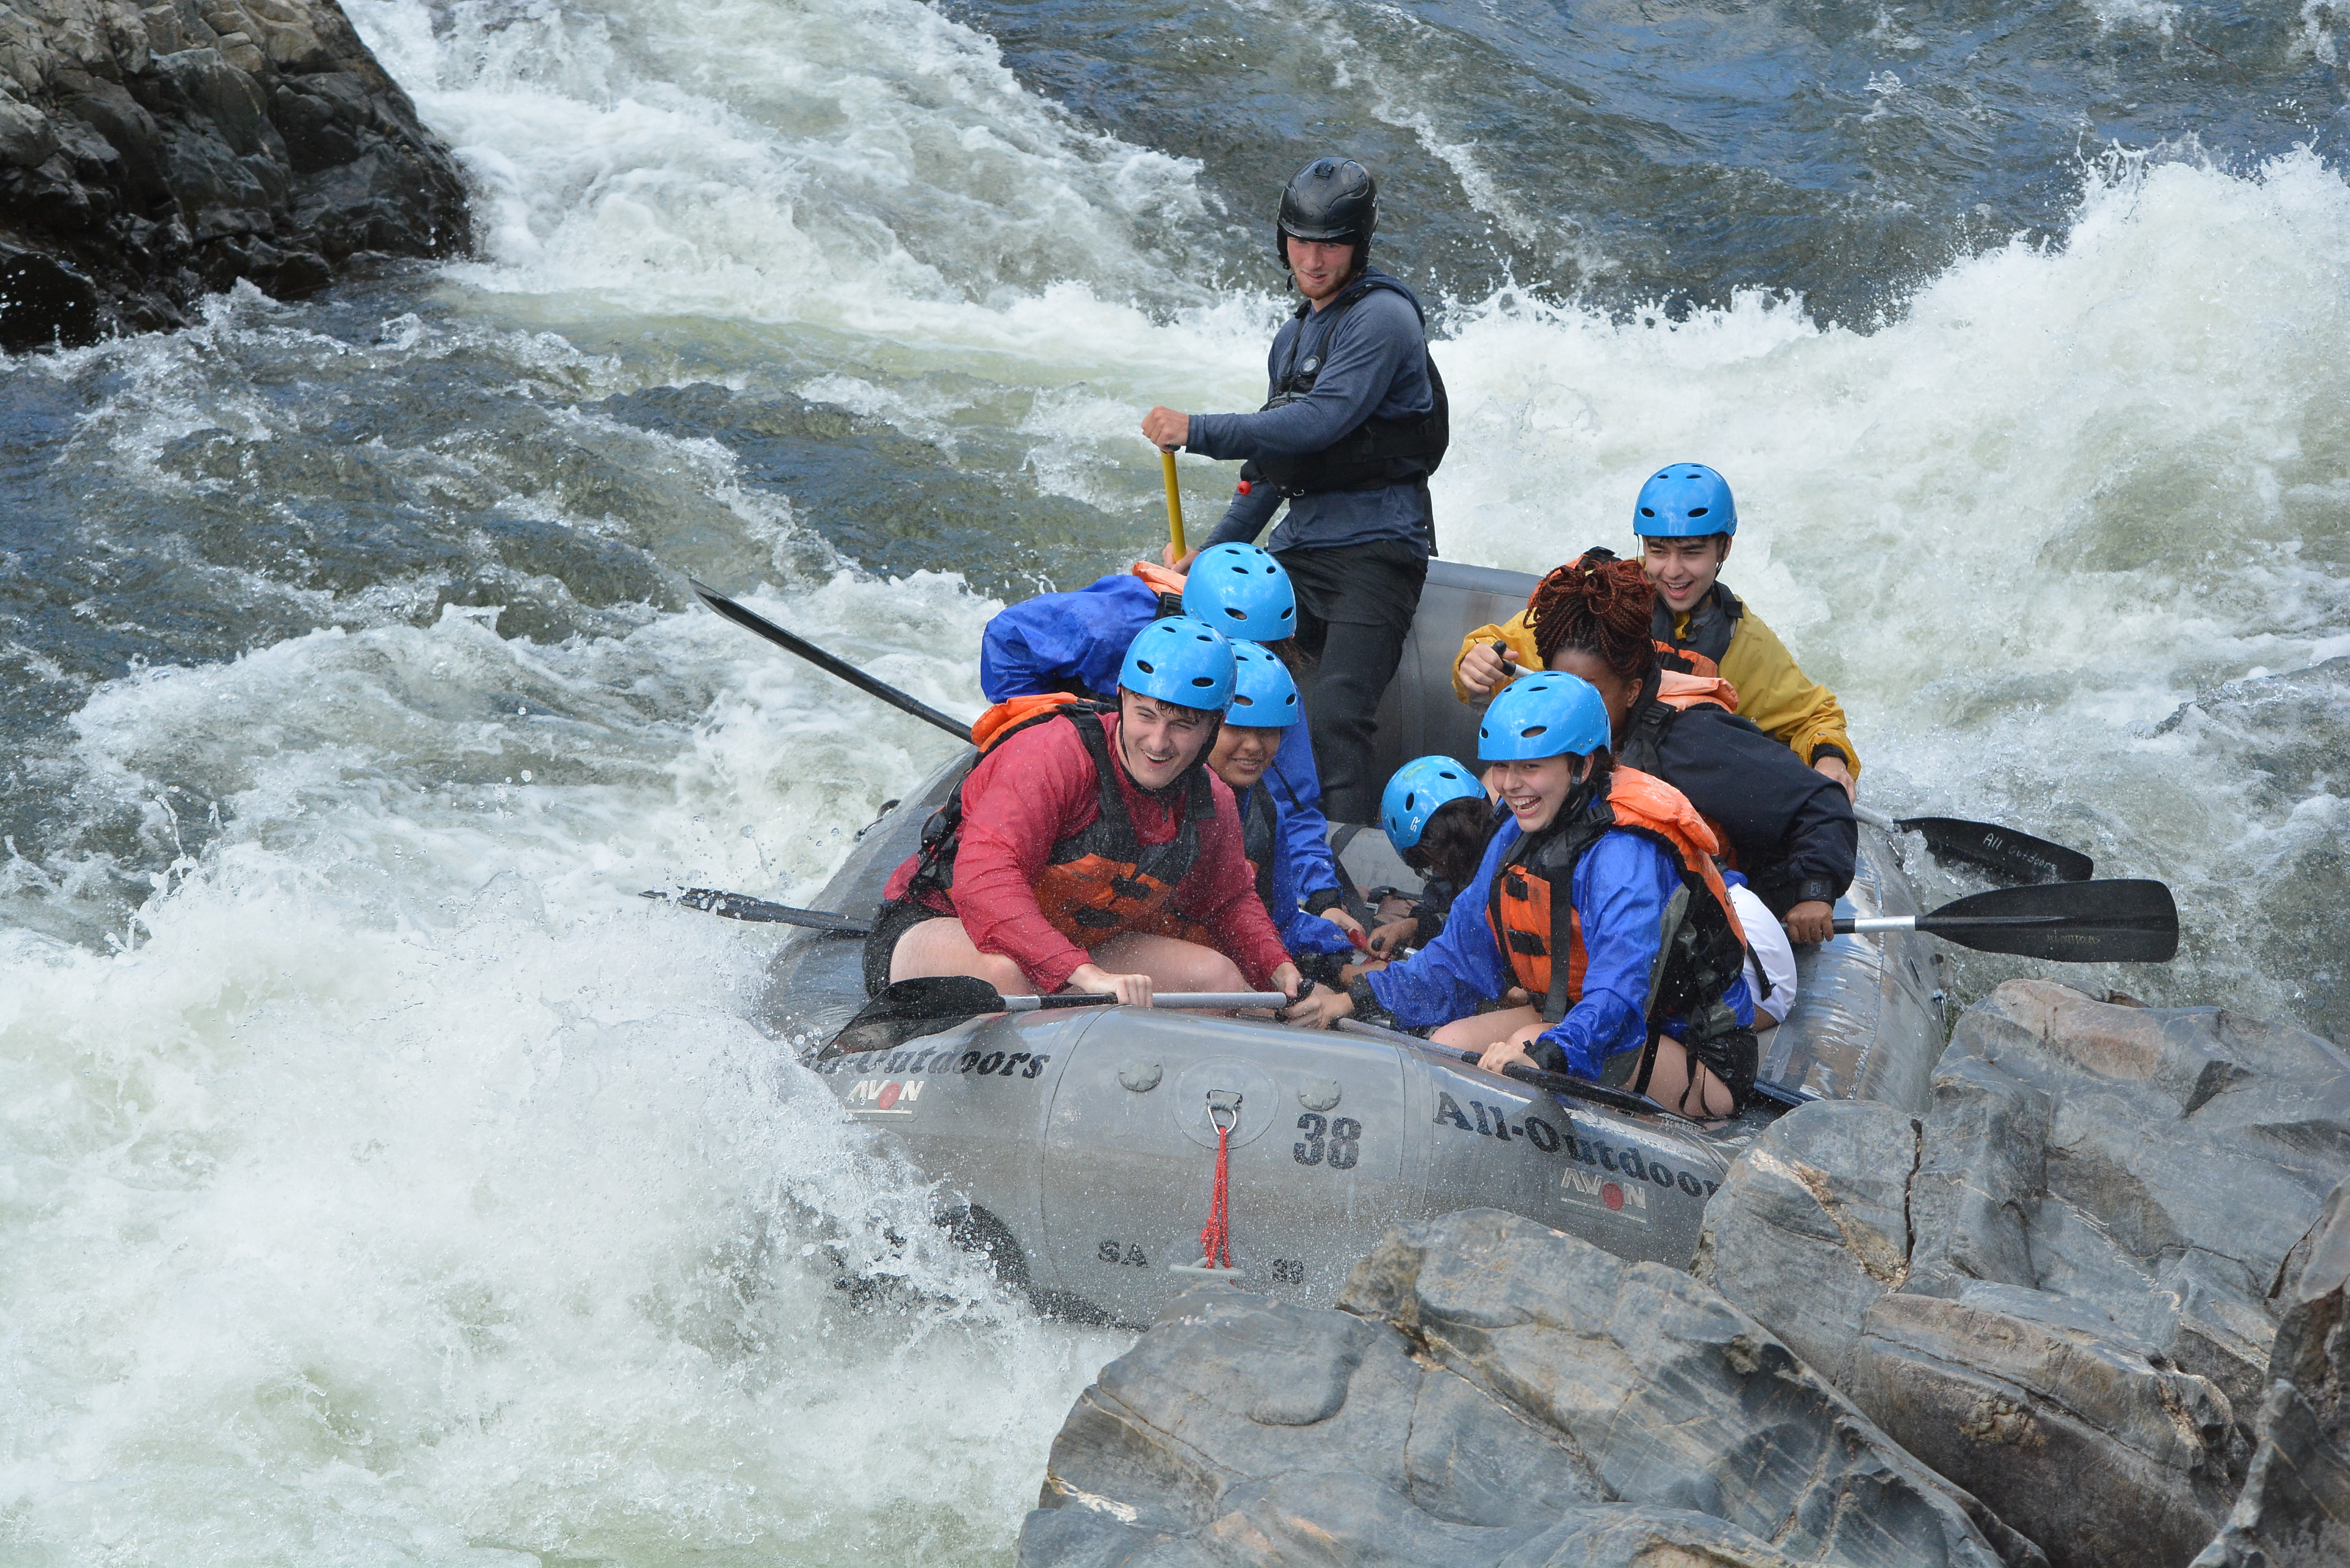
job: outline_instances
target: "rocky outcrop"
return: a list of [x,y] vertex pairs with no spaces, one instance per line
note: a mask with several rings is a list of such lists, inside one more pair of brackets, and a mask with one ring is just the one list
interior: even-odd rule
[[2350,1562],[2350,1181],[2334,1190],[2321,1221],[2295,1258],[2297,1277],[2279,1294],[2282,1312],[2269,1366],[2270,1382],[2260,1419],[2262,1436],[2244,1487],[2222,1532],[2196,1560],[2195,1568],[2319,1568]]
[[[1781,1119],[1735,1166],[1710,1206],[1696,1272],[1783,1338],[1906,1449],[2039,1543],[2058,1568],[2123,1562],[2187,1564],[2230,1515],[2254,1439],[2277,1426],[2270,1357],[2288,1264],[2350,1163],[2350,1059],[2318,1037],[2210,1009],[2153,1010],[2106,1005],[2052,983],[2012,981],[1960,1021],[1922,1118],[1872,1106],[1815,1104]],[[2268,1466],[2278,1486],[2292,1462]]]
[[2026,1565],[2043,1561],[2033,1545],[1908,1455],[1760,1324],[1690,1276],[1653,1263],[1627,1263],[1529,1220],[1483,1210],[1394,1231],[1354,1272],[1335,1310],[1313,1310],[1217,1288],[1185,1295],[1086,1392],[1055,1445],[1041,1501],[1021,1536],[1023,1564],[1228,1564],[1306,1562],[1489,1568],[1674,1563],[1756,1568],[1798,1563]]
[[181,324],[196,297],[246,278],[270,293],[292,296],[323,286],[351,258],[369,253],[417,256],[459,253],[470,243],[464,192],[454,162],[358,36],[334,0],[0,0],[0,347],[15,349]]

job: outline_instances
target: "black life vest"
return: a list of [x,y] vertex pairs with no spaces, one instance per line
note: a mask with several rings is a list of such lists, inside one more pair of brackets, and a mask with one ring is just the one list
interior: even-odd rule
[[[1424,366],[1433,399],[1428,412],[1389,420],[1373,415],[1324,451],[1301,456],[1254,458],[1243,465],[1240,477],[1248,483],[1269,483],[1285,498],[1326,492],[1370,490],[1423,482],[1437,471],[1449,446],[1449,397],[1433,358],[1423,348]],[[1261,411],[1271,410],[1304,398],[1312,390],[1345,315],[1376,288],[1388,288],[1409,300],[1425,326],[1425,315],[1414,295],[1399,281],[1378,273],[1367,273],[1318,314],[1305,301],[1296,309],[1302,324],[1292,341],[1287,363]],[[1316,314],[1328,319],[1320,351],[1300,361],[1298,352]]]
[[1274,858],[1277,852],[1278,815],[1271,793],[1262,782],[1252,787],[1239,805],[1243,836],[1243,852],[1252,867],[1256,893],[1278,932],[1285,922],[1285,912],[1273,909]]
[[1742,602],[1718,580],[1689,614],[1690,635],[1685,638],[1675,636],[1676,617],[1659,594],[1652,612],[1651,639],[1669,649],[1700,654],[1718,667],[1735,633],[1736,622],[1745,615]]
[[1695,706],[1711,706],[1734,714],[1737,705],[1735,691],[1717,676],[1693,676],[1676,670],[1651,671],[1627,717],[1624,732],[1612,748],[1619,764],[1661,778],[1660,752],[1666,735],[1681,713]]
[[[1168,788],[1184,791],[1179,831],[1165,844],[1145,845],[1139,839],[1118,784],[1102,715],[1117,710],[1110,705],[1066,698],[1048,702],[987,733],[983,745],[988,752],[1023,731],[1055,722],[1071,722],[1083,740],[1097,777],[1097,815],[1091,824],[1054,844],[1035,891],[1040,911],[1071,942],[1087,949],[1116,934],[1136,930],[1192,938],[1196,928],[1170,906],[1173,894],[1199,860],[1202,825],[1214,817],[1214,803],[1203,758]],[[951,894],[962,819],[964,784],[961,784],[923,828],[920,867],[907,891]]]

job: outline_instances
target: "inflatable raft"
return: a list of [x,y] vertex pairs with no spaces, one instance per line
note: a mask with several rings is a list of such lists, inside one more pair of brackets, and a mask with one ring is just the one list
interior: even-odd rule
[[[1472,1207],[1499,1207],[1571,1232],[1625,1258],[1686,1265],[1697,1245],[1704,1203],[1738,1152],[1780,1109],[1762,1103],[1711,1131],[1670,1115],[1617,1110],[1487,1074],[1406,1035],[1296,1031],[1260,1019],[1115,1008],[989,1014],[888,1049],[844,1053],[834,1041],[864,1002],[859,937],[802,930],[775,961],[764,1023],[836,1093],[850,1117],[886,1129],[941,1192],[940,1219],[1046,1310],[1108,1322],[1144,1323],[1199,1277],[1202,1230],[1217,1189],[1218,1123],[1227,1124],[1231,1279],[1243,1287],[1326,1304],[1388,1225]],[[1928,937],[1900,932],[1841,936],[1799,957],[1800,995],[1788,1020],[1762,1036],[1762,1078],[1804,1096],[1870,1099],[1920,1110],[1945,1036],[1937,956]],[[1380,721],[1383,770],[1429,752],[1475,757],[1474,714],[1451,695],[1449,671],[1461,636],[1523,607],[1532,577],[1436,561]],[[868,827],[824,893],[822,907],[869,920],[885,881],[970,763],[964,751]],[[1887,838],[1864,826],[1858,873],[1838,915],[1918,913]],[[1336,828],[1333,836],[1357,887],[1416,885],[1379,831]]]

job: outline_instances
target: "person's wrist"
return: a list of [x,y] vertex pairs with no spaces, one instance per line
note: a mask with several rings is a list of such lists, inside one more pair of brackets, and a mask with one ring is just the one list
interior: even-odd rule
[[1341,907],[1344,902],[1343,896],[1337,888],[1332,888],[1319,889],[1309,895],[1303,907],[1310,914],[1319,916],[1335,908]]
[[1795,891],[1795,903],[1816,902],[1832,905],[1835,895],[1831,885],[1825,878],[1813,877],[1800,881]]

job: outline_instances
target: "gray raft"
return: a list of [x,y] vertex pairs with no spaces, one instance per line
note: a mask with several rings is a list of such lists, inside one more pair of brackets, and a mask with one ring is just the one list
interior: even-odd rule
[[[1048,1311],[1130,1324],[1149,1322],[1171,1296],[1194,1283],[1216,1168],[1211,1102],[1229,1106],[1231,1251],[1235,1283],[1325,1304],[1388,1225],[1478,1206],[1503,1208],[1576,1235],[1625,1258],[1686,1265],[1696,1247],[1704,1202],[1744,1145],[1778,1111],[1762,1104],[1712,1133],[1672,1116],[1626,1113],[1555,1096],[1457,1063],[1407,1037],[1298,1032],[1263,1020],[1114,1008],[989,1015],[892,1050],[842,1055],[827,1046],[863,1002],[860,939],[808,930],[794,934],[774,964],[765,1023],[836,1092],[851,1118],[888,1128],[920,1170],[940,1183],[940,1218]],[[1930,938],[1843,935],[1799,957],[1800,995],[1788,1021],[1762,1035],[1762,1077],[1814,1096],[1864,1098],[1921,1110],[1945,1033]],[[1523,608],[1532,577],[1433,561],[1409,647],[1380,714],[1383,770],[1429,752],[1474,759],[1474,714],[1451,692],[1451,661],[1465,632]],[[869,827],[826,888],[821,906],[869,919],[886,880],[969,763],[963,752]],[[1887,838],[1863,826],[1859,872],[1837,915],[1915,914],[1918,909]],[[1414,885],[1380,832],[1337,829],[1357,885]]]

